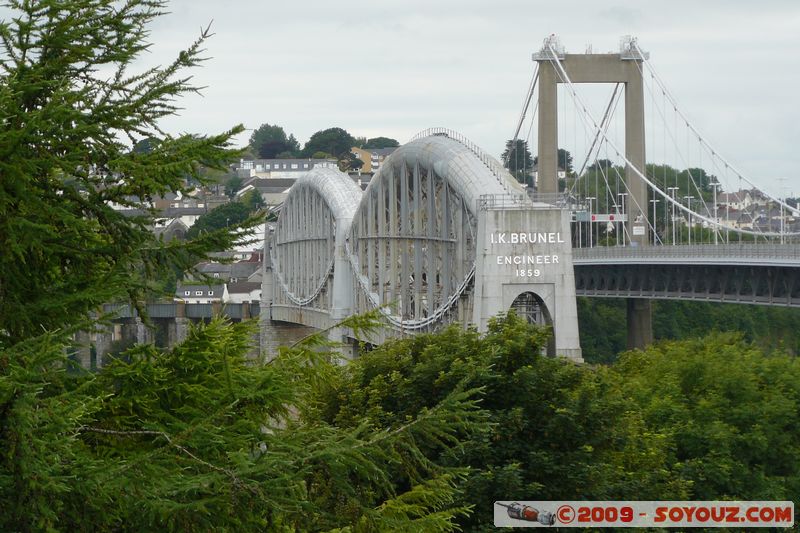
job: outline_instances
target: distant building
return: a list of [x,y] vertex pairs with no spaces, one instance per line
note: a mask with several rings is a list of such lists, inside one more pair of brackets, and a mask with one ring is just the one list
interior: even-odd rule
[[233,169],[241,179],[246,179],[255,177],[272,179],[281,178],[295,178],[299,172],[306,172],[314,168],[338,168],[338,161],[333,159],[242,159],[239,162],[233,165]]
[[226,283],[230,279],[232,264],[230,263],[204,262],[195,266],[195,268],[199,273],[221,281]]
[[267,206],[275,206],[285,201],[289,190],[296,180],[296,176],[289,178],[269,178],[253,177],[244,182],[242,186],[236,194],[239,199],[251,191],[257,191]]
[[251,277],[260,275],[261,265],[260,258],[254,254],[247,254],[248,258],[242,261],[231,263],[203,262],[195,266],[196,270],[201,274],[221,281],[225,283],[234,283],[252,281]]
[[352,147],[350,152],[363,162],[363,164],[360,170],[366,173],[373,173],[377,172],[385,159],[398,148],[396,147],[383,148],[377,149]]
[[227,301],[228,295],[225,284],[205,285],[201,285],[179,284],[175,293],[175,300],[184,302],[188,304],[206,304]]
[[721,206],[729,207],[734,210],[740,211],[748,208],[755,203],[750,191],[744,190],[730,193],[720,193],[717,198],[717,203]]
[[179,218],[174,218],[170,219],[165,219],[157,222],[153,229],[153,233],[158,237],[163,237],[164,242],[169,242],[176,239],[181,241],[185,239],[189,227]]
[[235,303],[254,302],[260,302],[262,290],[262,286],[260,282],[252,282],[247,281],[243,282],[231,283],[227,285],[227,294],[225,302]]

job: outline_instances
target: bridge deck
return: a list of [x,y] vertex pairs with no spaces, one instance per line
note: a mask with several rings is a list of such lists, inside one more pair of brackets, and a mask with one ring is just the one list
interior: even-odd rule
[[583,248],[573,249],[573,263],[577,266],[582,265],[639,264],[674,264],[739,265],[800,267],[800,244],[767,244],[741,243],[743,244],[652,246],[641,247],[629,246]]

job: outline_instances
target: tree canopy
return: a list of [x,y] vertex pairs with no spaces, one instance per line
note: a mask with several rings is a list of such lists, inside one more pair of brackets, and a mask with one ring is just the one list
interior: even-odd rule
[[[345,530],[451,531],[453,517],[469,510],[453,503],[462,470],[444,468],[426,460],[425,447],[457,444],[456,436],[482,428],[470,390],[449,395],[433,409],[388,430],[341,428],[308,418],[310,391],[331,372],[333,356],[320,334],[275,355],[269,364],[248,359],[254,323],[231,324],[219,319],[192,328],[185,341],[166,351],[150,345],[133,346],[95,374],[76,367],[67,355],[75,331],[93,328],[91,316],[103,304],[127,300],[136,305],[155,293],[154,284],[172,269],[182,271],[247,236],[260,218],[226,220],[226,228],[201,233],[186,242],[161,241],[150,232],[156,214],[145,207],[155,195],[188,191],[187,179],[205,180],[201,168],[222,168],[239,153],[229,143],[240,127],[209,137],[190,135],[173,137],[158,128],[158,120],[175,112],[179,96],[196,90],[185,70],[198,65],[208,31],[167,66],[137,72],[138,59],[147,48],[148,26],[168,7],[158,0],[48,0],[12,2],[13,18],[0,26],[0,109],[4,118],[0,127],[0,229],[6,248],[0,263],[0,531],[56,531]],[[388,471],[404,464],[415,473],[413,484],[395,487]],[[358,331],[375,325],[375,316],[350,318],[343,326]],[[133,140],[157,136],[162,141],[148,150],[130,150]],[[140,208],[142,216],[125,217],[110,205]],[[371,495],[361,503],[351,497],[356,490]],[[348,508],[327,504],[349,500]]]
[[351,152],[352,148],[357,145],[356,139],[345,130],[341,128],[335,127],[319,131],[313,134],[304,147],[302,153],[304,157],[315,157],[321,154],[329,154],[338,160],[339,169],[342,171],[357,170],[363,165],[363,162]]
[[200,216],[191,227],[187,233],[187,238],[194,238],[208,232],[212,232],[229,228],[234,227],[248,219],[251,213],[250,207],[243,202],[233,201],[219,206]]
[[[188,192],[187,176],[199,179],[200,167],[223,168],[236,154],[230,139],[242,130],[240,126],[214,136],[184,135],[176,138],[158,129],[158,120],[178,109],[174,98],[197,90],[183,74],[186,69],[199,65],[207,32],[169,64],[136,74],[136,60],[145,49],[146,27],[165,6],[160,2],[134,0],[121,7],[107,0],[88,0],[79,2],[14,2],[15,19],[0,25],[0,111],[5,118],[0,125],[0,158],[2,162],[0,189],[0,230],[7,248],[0,256],[0,345],[18,342],[36,333],[69,325],[104,303],[122,297],[140,301],[148,296],[149,278],[176,268],[188,268],[204,255],[204,248],[224,248],[237,239],[237,231],[208,234],[199,243],[159,243],[149,229],[153,217],[128,218],[110,206],[143,207],[152,197],[172,191]],[[161,141],[147,152],[129,149],[135,139],[157,138]]]
[[232,199],[234,198],[236,194],[241,188],[244,181],[242,178],[237,175],[232,175],[227,181],[224,189],[225,195]]
[[[557,151],[557,166],[562,169],[566,171],[568,174],[574,172],[573,165],[573,158],[570,152],[565,149],[559,148]],[[538,164],[538,156],[534,156],[534,165]]]
[[249,146],[253,152],[260,158],[267,159],[273,159],[279,157],[295,157],[299,155],[300,149],[299,143],[291,133],[288,138],[284,130],[281,126],[265,124],[253,131],[249,140]]
[[502,157],[503,164],[520,183],[531,183],[530,176],[533,171],[533,160],[526,141],[520,139],[514,140],[512,139],[507,141]]
[[295,157],[300,151],[300,145],[291,133],[287,138],[286,133],[281,126],[275,126],[268,124],[263,124],[250,135],[250,141],[248,144],[253,153],[263,159],[275,159],[278,155],[283,156]]
[[[188,190],[187,179],[205,180],[201,168],[222,168],[239,153],[229,146],[239,127],[215,136],[171,136],[157,127],[161,118],[175,112],[179,96],[194,90],[185,71],[199,63],[207,32],[168,65],[139,73],[137,59],[147,48],[148,27],[167,6],[154,0],[48,0],[11,3],[15,17],[0,26],[0,173],[0,231],[7,249],[0,259],[0,529],[4,531],[382,531],[487,531],[491,526],[491,502],[500,499],[690,499],[797,500],[800,495],[800,361],[780,350],[763,349],[734,334],[712,334],[702,339],[668,342],[625,354],[609,366],[578,365],[541,356],[549,333],[513,315],[492,319],[487,335],[455,327],[385,343],[343,367],[323,332],[259,360],[248,359],[255,323],[231,323],[219,318],[192,326],[185,340],[170,349],[134,345],[95,374],[75,366],[66,354],[76,331],[91,327],[90,317],[103,303],[125,300],[138,304],[153,293],[152,283],[168,269],[188,267],[246,236],[259,218],[200,234],[190,241],[164,243],[150,232],[155,213],[125,218],[111,204],[142,208],[156,195]],[[379,311],[340,324],[361,339],[378,324]],[[149,151],[130,150],[135,139],[158,137],[161,141]]]
[[147,137],[136,142],[133,147],[133,151],[137,153],[150,153],[157,147],[160,142],[160,140],[154,137]]
[[364,143],[363,148],[368,149],[377,149],[395,147],[399,147],[400,145],[398,141],[394,139],[386,137],[378,137],[374,138],[370,138]]
[[324,152],[332,155],[338,159],[349,159],[351,149],[355,144],[355,138],[345,130],[337,127],[333,127],[314,133],[304,147],[302,152],[304,157],[309,157],[316,152]]
[[[579,497],[589,500],[682,500],[695,499],[796,500],[800,494],[800,429],[792,422],[800,406],[800,362],[794,357],[763,351],[730,334],[655,345],[644,351],[626,353],[612,366],[577,365],[540,355],[548,335],[512,315],[493,321],[485,337],[453,327],[437,334],[388,342],[339,370],[334,380],[319,389],[319,416],[326,422],[346,427],[390,427],[394,421],[422,414],[451,392],[477,386],[482,391],[480,409],[492,424],[484,431],[463,436],[459,455],[430,448],[431,459],[441,465],[470,468],[457,503],[476,505],[473,514],[459,518],[459,525],[467,532],[487,531],[493,524],[493,502],[521,493],[530,499],[561,500]],[[392,471],[397,484],[404,485],[410,475],[400,467]]]

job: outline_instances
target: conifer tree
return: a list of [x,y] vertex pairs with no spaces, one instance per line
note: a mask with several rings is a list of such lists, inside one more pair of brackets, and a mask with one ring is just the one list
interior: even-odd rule
[[[241,125],[219,135],[173,137],[159,128],[158,120],[177,111],[176,98],[196,90],[185,71],[200,64],[208,29],[169,65],[135,73],[134,61],[147,49],[147,26],[164,10],[163,1],[131,0],[122,3],[112,0],[13,0],[7,4],[16,13],[13,19],[0,24],[0,229],[5,249],[0,256],[0,343],[13,343],[44,330],[68,325],[103,303],[123,297],[138,301],[148,295],[147,279],[176,267],[186,269],[213,249],[223,249],[241,236],[242,231],[214,233],[188,244],[159,242],[149,229],[155,214],[147,209],[152,197],[169,192],[187,192],[187,178],[201,179],[199,167],[221,168],[236,152],[231,149],[231,137],[241,131]],[[143,209],[143,215],[132,219],[111,208],[115,205]],[[138,141],[155,137],[162,140],[145,152],[131,148]]]
[[[0,237],[5,248],[0,257],[0,531],[157,531],[294,531],[338,529],[342,531],[452,531],[454,517],[469,510],[453,504],[462,470],[436,466],[424,453],[426,446],[455,447],[459,435],[483,425],[470,390],[456,390],[430,409],[386,427],[341,428],[313,417],[310,390],[334,371],[321,335],[281,351],[268,365],[247,360],[253,324],[233,325],[219,319],[192,329],[186,341],[169,351],[136,345],[96,375],[71,368],[65,353],[72,331],[87,327],[89,316],[103,303],[124,298],[138,304],[152,294],[160,273],[186,269],[215,250],[224,249],[246,236],[258,219],[203,234],[186,243],[160,241],[148,230],[155,216],[147,204],[155,195],[187,190],[189,178],[202,181],[199,168],[221,168],[235,153],[230,142],[241,126],[215,136],[173,136],[159,128],[159,120],[177,111],[177,98],[195,89],[185,71],[200,64],[208,29],[170,64],[136,73],[136,60],[147,48],[148,25],[167,8],[162,0],[10,0],[6,5],[15,15],[0,24]],[[390,474],[399,463],[416,473],[409,483],[397,487]],[[343,326],[356,329],[373,325],[375,317],[354,317]],[[112,204],[142,209],[139,217],[123,217]],[[159,139],[146,150],[132,149],[142,139]]]

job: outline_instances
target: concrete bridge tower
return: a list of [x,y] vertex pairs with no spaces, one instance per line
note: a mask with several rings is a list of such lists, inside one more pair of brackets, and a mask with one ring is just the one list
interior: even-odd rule
[[[623,83],[625,92],[625,156],[640,172],[645,173],[645,134],[642,65],[643,58],[634,38],[623,38],[619,54],[566,54],[555,36],[551,36],[544,40],[543,48],[532,56],[538,64],[539,79],[538,110],[538,192],[543,193],[558,193],[557,167],[558,131],[558,108],[557,83],[567,83],[563,73],[573,83]],[[633,246],[648,246],[652,241],[648,221],[648,187],[632,168],[628,167],[625,174],[625,180],[629,194],[625,196],[623,211],[627,215],[626,229]],[[640,348],[652,343],[652,315],[650,301],[641,299],[628,299],[627,305],[628,325],[628,348]]]

